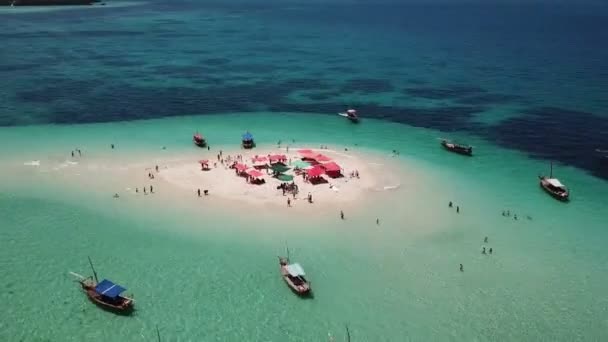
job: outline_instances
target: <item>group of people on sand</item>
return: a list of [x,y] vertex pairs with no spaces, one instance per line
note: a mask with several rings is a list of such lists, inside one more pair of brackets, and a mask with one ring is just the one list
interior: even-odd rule
[[359,175],[359,174],[358,170],[354,170],[349,173],[349,177],[352,178],[360,178]]

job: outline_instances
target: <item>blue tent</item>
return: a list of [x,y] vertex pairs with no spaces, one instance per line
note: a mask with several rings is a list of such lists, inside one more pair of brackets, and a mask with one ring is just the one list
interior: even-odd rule
[[253,136],[250,132],[246,132],[246,133],[242,135],[242,140],[247,141],[251,141],[253,140]]
[[112,299],[118,297],[122,292],[126,291],[126,289],[106,279],[105,279],[98,283],[95,289],[96,293],[100,294],[101,295]]

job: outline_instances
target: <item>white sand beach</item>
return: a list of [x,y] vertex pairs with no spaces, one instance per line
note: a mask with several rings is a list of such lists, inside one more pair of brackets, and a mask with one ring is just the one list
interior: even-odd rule
[[[200,188],[202,200],[206,206],[215,206],[219,208],[288,207],[288,200],[293,211],[300,212],[327,210],[336,210],[364,205],[380,200],[379,195],[403,191],[404,186],[411,189],[418,183],[429,184],[428,180],[420,182],[421,173],[403,167],[403,163],[398,163],[394,155],[383,156],[344,148],[311,148],[304,144],[300,147],[280,148],[273,146],[257,147],[251,150],[237,149],[227,150],[217,146],[213,149],[195,148],[191,150],[149,152],[127,156],[118,151],[103,152],[98,155],[90,153],[82,157],[66,158],[37,156],[35,164],[31,160],[12,163],[13,170],[4,174],[9,177],[33,176],[45,178],[43,184],[55,184],[67,189],[75,186],[76,190],[87,189],[91,196],[108,197],[118,193],[120,200],[144,197],[166,205],[193,201],[198,197],[197,192]],[[283,181],[272,176],[270,169],[259,167],[263,184],[250,183],[245,174],[239,176],[231,166],[239,155],[239,162],[248,166],[247,171],[254,169],[252,159],[257,156],[266,158],[270,155],[283,155],[287,158],[284,163],[288,169],[284,174],[294,176],[292,181]],[[341,175],[333,178],[324,173],[315,184],[294,173],[295,166],[302,163],[302,156],[297,150],[308,149],[315,154],[324,154],[328,161],[339,165]],[[289,191],[285,193],[278,187],[283,183],[293,183],[299,188],[296,195]],[[209,160],[209,170],[202,170],[199,160]],[[267,161],[254,164],[259,166],[271,164]],[[150,196],[150,186],[154,187],[154,194]],[[308,200],[309,193],[312,197],[312,204]]]

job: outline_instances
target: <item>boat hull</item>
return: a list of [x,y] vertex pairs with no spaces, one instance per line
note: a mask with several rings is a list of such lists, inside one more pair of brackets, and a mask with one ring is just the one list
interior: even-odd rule
[[206,141],[201,141],[193,140],[193,142],[196,146],[201,147],[206,147],[207,145]]
[[551,189],[546,185],[545,184],[542,179],[539,183],[540,187],[548,194],[555,199],[560,201],[563,202],[568,202],[569,200],[569,194],[567,191],[564,196],[560,193],[556,192]]
[[468,156],[473,156],[472,148],[470,147],[466,148],[457,146],[449,146],[449,144],[444,142],[440,144],[448,151],[458,154]]
[[255,147],[255,143],[252,141],[248,142],[250,141],[243,141],[242,143],[242,147],[246,149],[251,149]]
[[207,145],[207,143],[203,136],[202,136],[198,133],[193,136],[193,143],[197,146],[202,147],[206,147]]
[[308,297],[312,294],[309,282],[306,281],[300,285],[297,285],[293,282],[285,268],[287,264],[286,259],[280,257],[280,271],[284,281],[291,290],[294,293],[301,297]]
[[342,116],[342,117],[346,118],[353,123],[359,123],[360,120],[358,116],[355,116],[349,115],[346,113],[339,113],[338,115]]
[[[134,309],[133,303],[131,300],[125,301],[126,304],[121,305],[117,305],[103,301],[99,295],[95,291],[95,287],[89,284],[81,283],[82,288],[85,293],[91,302],[92,302],[97,306],[102,309],[109,312],[120,315],[129,315],[133,313]],[[118,297],[124,300],[126,300],[122,297]]]

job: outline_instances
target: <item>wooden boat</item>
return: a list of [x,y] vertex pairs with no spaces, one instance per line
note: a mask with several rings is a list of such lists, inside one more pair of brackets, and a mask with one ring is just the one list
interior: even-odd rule
[[541,188],[545,190],[548,194],[557,199],[564,202],[569,200],[569,191],[557,178],[553,178],[552,172],[553,168],[553,164],[551,162],[551,169],[549,177],[545,176],[539,176]]
[[246,132],[242,137],[242,147],[246,149],[250,149],[256,146],[255,145],[255,144],[253,136],[250,132]]
[[85,277],[79,274],[72,272],[69,273],[79,278],[78,282],[89,299],[91,301],[99,307],[103,309],[117,314],[128,315],[132,313],[134,309],[134,299],[120,295],[127,289],[104,278],[100,283],[98,280],[97,274],[94,269],[91,261],[89,257],[89,262],[93,271],[93,276]]
[[[310,284],[306,278],[304,270],[300,264],[296,263],[291,264],[289,257],[279,257],[279,261],[281,274],[284,280],[290,289],[295,293],[301,296],[307,296],[311,294],[311,289]],[[288,256],[290,252],[287,250]]]
[[359,118],[357,114],[356,115],[356,110],[352,109],[348,109],[345,113],[337,113],[341,116],[345,117],[354,123],[358,123],[359,122]]
[[198,132],[193,135],[193,140],[194,144],[200,147],[206,147],[207,145],[205,138]]
[[473,150],[472,146],[457,144],[449,141],[445,139],[442,139],[441,144],[448,151],[468,156],[472,156],[473,154],[472,150]]

